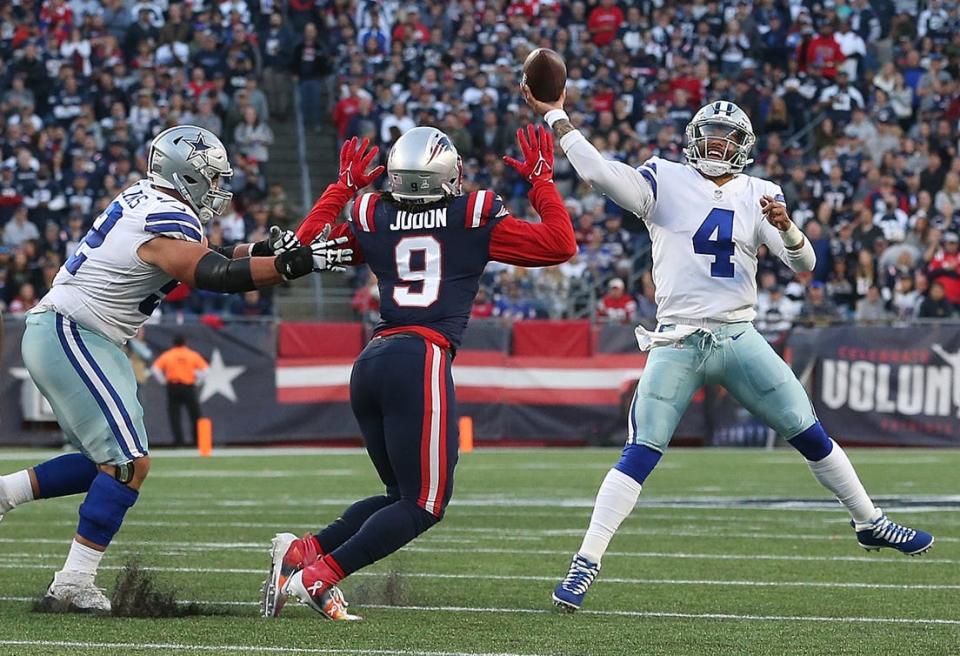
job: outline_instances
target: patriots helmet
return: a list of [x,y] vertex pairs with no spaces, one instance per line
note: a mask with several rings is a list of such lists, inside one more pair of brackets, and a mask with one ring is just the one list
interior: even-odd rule
[[392,147],[388,156],[386,168],[393,196],[404,201],[422,203],[436,202],[446,196],[457,196],[461,194],[462,180],[462,161],[455,146],[445,133],[433,127],[416,127],[403,134]]

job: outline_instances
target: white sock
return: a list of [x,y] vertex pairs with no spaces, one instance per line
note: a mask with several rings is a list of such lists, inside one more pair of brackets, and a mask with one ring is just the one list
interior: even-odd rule
[[100,562],[103,556],[104,552],[91,548],[80,543],[74,538],[62,571],[91,576],[95,577]]
[[832,491],[848,511],[853,519],[858,524],[869,524],[881,514],[875,506],[865,490],[843,449],[832,439],[833,448],[829,455],[818,461],[807,461],[809,467],[815,477],[823,486]]
[[637,481],[616,469],[611,469],[606,476],[598,492],[589,527],[579,550],[579,555],[592,562],[599,564],[614,534],[622,522],[630,513],[634,507],[641,491],[642,487]]
[[0,511],[4,502],[12,508],[34,500],[34,495],[28,470],[22,470],[0,478],[2,482],[2,487],[6,490],[7,498],[0,501]]

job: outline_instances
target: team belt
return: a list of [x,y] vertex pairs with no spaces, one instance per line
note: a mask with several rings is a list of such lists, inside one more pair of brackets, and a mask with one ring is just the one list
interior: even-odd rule
[[428,339],[419,333],[402,331],[385,335],[375,335],[372,340],[389,340],[397,338],[415,338],[423,340],[435,345],[443,351],[449,354],[451,358],[455,356],[455,350],[438,344]]

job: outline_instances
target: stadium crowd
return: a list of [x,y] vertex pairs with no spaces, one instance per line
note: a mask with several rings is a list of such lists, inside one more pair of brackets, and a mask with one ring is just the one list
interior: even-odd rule
[[[960,109],[960,15],[956,2],[872,1],[807,2],[800,0],[644,2],[527,0],[449,3],[427,0],[411,3],[343,2],[310,18],[327,27],[341,98],[332,113],[340,139],[358,135],[378,141],[384,151],[408,128],[427,123],[447,130],[465,160],[466,188],[490,187],[499,191],[515,214],[528,215],[524,186],[499,159],[511,150],[515,128],[533,119],[517,91],[520,64],[534,47],[552,47],[563,55],[568,67],[567,111],[603,154],[637,166],[651,156],[681,160],[685,126],[704,101],[733,100],[751,116],[758,139],[749,173],[774,180],[782,185],[794,220],[804,228],[819,253],[814,275],[795,275],[775,259],[761,252],[759,322],[769,327],[848,320],[872,321],[953,316],[960,307],[959,228],[960,160],[956,155]],[[575,222],[580,253],[564,266],[532,272],[492,266],[475,308],[475,316],[534,317],[592,313],[615,322],[649,319],[656,313],[646,231],[643,224],[579,182],[565,159],[558,157],[556,177]],[[361,281],[357,300],[362,305],[372,297]]]
[[[433,124],[448,132],[464,159],[465,189],[494,188],[518,217],[531,215],[523,184],[499,158],[513,151],[515,128],[534,119],[517,92],[520,65],[533,47],[548,46],[561,52],[568,66],[567,110],[603,153],[636,166],[652,156],[681,160],[685,126],[705,100],[730,99],[750,114],[758,139],[749,173],[781,183],[794,220],[803,227],[819,255],[816,272],[796,276],[776,260],[761,252],[759,322],[772,329],[793,324],[950,317],[960,308],[960,159],[957,155],[960,110],[960,12],[956,2],[903,0],[698,0],[692,1],[418,0],[242,0],[171,2],[164,0],[19,0],[0,8],[0,113],[3,120],[0,222],[3,226],[0,297],[13,313],[31,306],[114,192],[142,175],[146,140],[166,125],[189,120],[221,134],[235,158],[235,209],[209,227],[212,243],[257,239],[267,224],[292,219],[281,187],[266,184],[271,132],[267,118],[288,119],[292,82],[301,92],[307,128],[334,127],[339,138],[369,136],[385,153],[400,134],[416,125]],[[645,226],[581,183],[565,158],[558,157],[555,178],[573,216],[580,253],[565,265],[531,272],[491,265],[473,313],[510,319],[593,315],[613,321],[650,320],[656,311]],[[194,294],[180,306],[254,314],[269,310],[263,298],[240,302]],[[360,316],[375,315],[377,298],[368,276],[357,275],[354,306]]]
[[[17,315],[31,308],[49,287],[61,264],[74,252],[94,220],[118,191],[144,177],[147,147],[152,136],[169,126],[187,122],[201,125],[221,136],[232,156],[234,202],[231,210],[208,225],[208,239],[214,244],[261,239],[268,224],[292,220],[282,187],[268,184],[266,173],[273,136],[269,112],[280,117],[289,110],[288,94],[280,94],[275,104],[267,82],[269,66],[274,66],[279,39],[272,30],[270,5],[235,2],[185,2],[109,0],[16,0],[0,6],[0,258],[0,308]],[[255,293],[239,298],[192,291],[181,285],[168,299],[177,311],[230,313],[244,316],[270,314],[271,300]]]

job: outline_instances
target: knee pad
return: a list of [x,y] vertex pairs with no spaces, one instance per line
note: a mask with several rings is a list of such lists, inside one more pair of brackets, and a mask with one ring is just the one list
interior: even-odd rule
[[77,534],[95,544],[106,547],[119,530],[127,510],[134,505],[139,495],[137,491],[123,484],[104,472],[100,472],[94,480],[79,510],[80,517]]
[[52,498],[76,494],[88,491],[99,472],[97,465],[81,453],[70,453],[47,461],[33,467],[39,491],[38,498]]
[[811,426],[794,437],[788,440],[791,445],[796,449],[809,461],[815,462],[821,460],[831,453],[834,443],[826,433],[819,421],[817,421]]
[[662,453],[642,444],[627,444],[624,448],[619,461],[615,464],[614,468],[642,484],[655,467],[662,456]]

